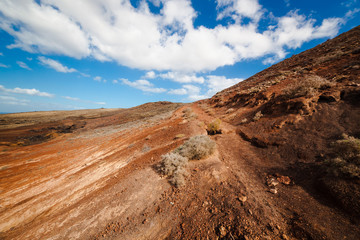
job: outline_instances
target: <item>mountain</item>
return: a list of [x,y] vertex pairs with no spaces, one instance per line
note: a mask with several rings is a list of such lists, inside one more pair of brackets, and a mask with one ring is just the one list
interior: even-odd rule
[[130,109],[105,109],[62,112],[45,112],[10,114],[2,116],[0,123],[0,238],[5,239],[298,239],[357,239],[360,234],[360,72],[360,26],[312,49],[291,57],[223,91],[208,99],[189,104],[180,104],[165,102],[149,103]]

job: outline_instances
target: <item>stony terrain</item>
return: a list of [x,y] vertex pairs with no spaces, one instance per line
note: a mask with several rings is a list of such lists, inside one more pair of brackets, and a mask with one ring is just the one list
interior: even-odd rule
[[[218,93],[213,98],[185,105],[165,102],[150,103],[129,109],[103,109],[72,112],[46,112],[0,115],[0,239],[337,239],[360,239],[360,178],[345,178],[332,175],[327,171],[326,162],[334,154],[332,143],[340,139],[343,134],[360,138],[360,26],[350,31],[309,50],[275,65],[230,88]],[[207,125],[217,119],[221,120],[219,134],[209,136],[216,142],[216,151],[209,157],[196,161],[190,161],[187,167],[186,185],[176,188],[157,170],[163,154],[170,152],[192,136],[207,135]]]

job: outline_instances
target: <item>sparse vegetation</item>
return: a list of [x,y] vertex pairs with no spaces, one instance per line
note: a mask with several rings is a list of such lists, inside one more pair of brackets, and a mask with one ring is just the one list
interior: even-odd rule
[[161,166],[161,170],[163,174],[171,177],[175,174],[174,173],[180,169],[185,167],[188,162],[188,158],[184,157],[177,153],[172,152],[164,155],[162,155]]
[[196,119],[198,117],[197,114],[194,113],[191,108],[187,108],[183,110],[183,117],[186,119]]
[[248,120],[249,119],[245,118],[241,120],[241,124],[244,124],[248,122]]
[[179,139],[185,137],[185,134],[178,134],[173,138],[175,139]]
[[323,89],[330,88],[334,84],[329,81],[319,76],[315,75],[309,75],[311,76],[306,76],[303,80],[299,81],[297,81],[289,85],[288,87],[283,90],[284,95],[289,98],[306,97],[311,97],[315,95],[318,91],[318,89]]
[[221,132],[222,132],[220,128],[221,122],[221,120],[219,119],[215,119],[215,120],[208,124],[207,127],[207,131],[209,135],[221,134]]
[[341,139],[336,141],[332,144],[332,148],[334,157],[331,159],[324,162],[327,168],[328,173],[337,177],[352,178],[360,178],[360,139],[350,136],[343,134]]
[[185,176],[188,174],[185,168],[189,160],[198,160],[207,156],[211,155],[214,151],[216,146],[215,142],[208,137],[209,136],[201,135],[192,137],[182,145],[176,149],[172,152],[162,155],[160,170],[163,174],[169,177],[169,182],[174,185],[178,187],[185,184]]
[[144,153],[145,153],[151,150],[151,147],[146,144],[145,143],[141,151]]
[[254,121],[258,121],[262,116],[263,118],[263,115],[261,111],[260,111],[256,113],[253,118]]
[[203,135],[198,135],[200,136],[196,136],[192,137],[182,145],[174,151],[174,152],[179,154],[184,157],[188,158],[190,160],[198,160],[203,158],[212,154],[215,150],[216,145],[214,141],[212,140],[207,136]]

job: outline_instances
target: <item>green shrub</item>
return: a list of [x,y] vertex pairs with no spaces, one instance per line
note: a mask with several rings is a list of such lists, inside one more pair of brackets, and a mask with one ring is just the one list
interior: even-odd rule
[[335,154],[339,157],[352,161],[358,161],[360,156],[360,139],[358,139],[354,137],[343,134],[342,139],[335,141],[332,145]]
[[200,136],[196,136],[192,137],[182,145],[174,151],[176,153],[190,160],[198,160],[210,155],[214,152],[216,147],[216,143],[207,136],[205,135],[198,135]]
[[209,135],[221,134],[221,128],[220,130],[221,120],[219,119],[215,119],[215,120],[208,124],[207,127],[207,131]]

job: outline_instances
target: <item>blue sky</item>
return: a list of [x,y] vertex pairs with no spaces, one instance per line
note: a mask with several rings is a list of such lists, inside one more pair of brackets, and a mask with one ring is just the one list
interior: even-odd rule
[[67,110],[97,108],[118,108],[131,107],[147,102],[160,101],[189,102],[212,96],[217,92],[247,78],[279,61],[312,47],[360,24],[360,0],[319,1],[270,0],[121,0],[0,0],[0,112],[13,112],[51,110]]

